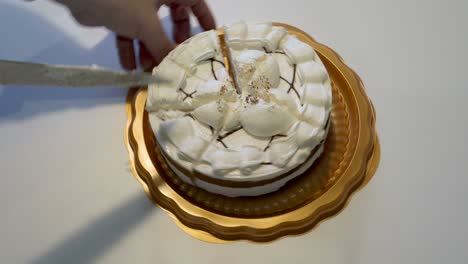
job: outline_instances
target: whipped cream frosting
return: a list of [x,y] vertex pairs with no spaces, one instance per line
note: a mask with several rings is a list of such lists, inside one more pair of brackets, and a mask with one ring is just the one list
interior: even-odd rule
[[180,45],[164,59],[162,63],[154,69],[153,74],[169,79],[170,83],[153,85],[149,87],[146,107],[152,128],[155,133],[164,155],[174,161],[176,166],[188,171],[196,172],[215,178],[233,181],[256,181],[274,178],[303,164],[310,156],[312,151],[323,142],[327,134],[332,95],[329,77],[323,64],[313,48],[289,34],[285,28],[274,26],[270,23],[251,23],[237,22],[225,27],[225,42],[228,48],[232,79],[226,69],[217,32],[210,31],[199,34]]

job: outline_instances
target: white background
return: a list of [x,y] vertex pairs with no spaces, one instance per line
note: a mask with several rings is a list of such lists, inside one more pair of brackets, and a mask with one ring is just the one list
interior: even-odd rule
[[[377,113],[377,125],[382,147],[381,164],[375,176],[365,189],[354,196],[349,206],[338,216],[322,224],[311,233],[298,237],[288,237],[267,245],[240,242],[224,245],[216,245],[197,241],[178,229],[168,216],[149,202],[128,167],[128,156],[123,143],[123,132],[126,119],[124,107],[126,89],[76,89],[25,87],[0,87],[0,263],[307,263],[466,263],[468,256],[468,168],[466,135],[468,130],[465,101],[468,97],[467,77],[468,45],[468,6],[467,1],[419,0],[354,0],[302,1],[238,0],[233,1],[209,1],[220,25],[240,19],[260,21],[280,21],[297,26],[337,51],[360,74],[375,105]],[[77,26],[64,9],[45,1],[26,2],[14,0],[1,0],[0,5],[0,58],[66,64],[94,64],[114,68],[118,66],[113,36],[102,29],[87,29]]]

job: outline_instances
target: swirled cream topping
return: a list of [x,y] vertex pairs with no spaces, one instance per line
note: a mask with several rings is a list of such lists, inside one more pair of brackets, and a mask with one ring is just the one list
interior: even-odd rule
[[216,30],[199,34],[180,45],[163,60],[153,73],[172,81],[168,83],[149,86],[146,108],[149,114],[151,124],[163,153],[179,167],[189,171],[195,171],[211,177],[236,180],[263,179],[275,177],[293,169],[306,161],[325,138],[328,127],[332,96],[330,82],[326,69],[312,47],[289,34],[285,28],[274,26],[270,23],[251,23],[237,22],[224,28],[231,76],[227,71]]

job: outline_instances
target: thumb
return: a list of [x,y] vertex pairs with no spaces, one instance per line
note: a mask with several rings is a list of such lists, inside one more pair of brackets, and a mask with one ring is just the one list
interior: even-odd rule
[[176,46],[168,37],[164,31],[161,24],[156,12],[146,12],[146,15],[141,16],[140,26],[137,34],[137,38],[142,42],[143,42],[148,50],[155,59],[157,63],[160,63],[165,56]]

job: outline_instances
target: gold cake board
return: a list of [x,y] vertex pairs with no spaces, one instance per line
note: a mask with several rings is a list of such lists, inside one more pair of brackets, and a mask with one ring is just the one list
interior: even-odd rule
[[268,242],[289,235],[298,235],[310,231],[322,221],[338,214],[348,203],[352,194],[366,185],[376,172],[380,158],[380,147],[375,127],[375,112],[372,104],[365,93],[363,83],[354,71],[346,65],[338,54],[328,47],[319,43],[302,31],[286,24],[273,23],[287,28],[289,32],[313,47],[321,58],[332,80],[333,94],[332,125],[325,146],[325,151],[310,169],[276,192],[258,197],[244,198],[233,198],[212,194],[193,186],[183,183],[170,169],[158,149],[157,142],[148,122],[148,113],[144,110],[147,94],[146,88],[130,89],[127,99],[126,109],[128,118],[125,133],[125,143],[129,152],[130,164],[133,174],[142,185],[149,198],[165,211],[169,213],[179,227],[187,233],[196,238],[207,242],[222,243],[238,240],[247,240],[257,242]]

